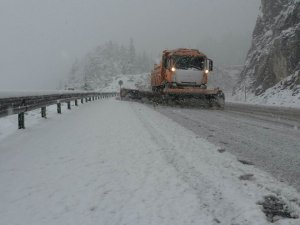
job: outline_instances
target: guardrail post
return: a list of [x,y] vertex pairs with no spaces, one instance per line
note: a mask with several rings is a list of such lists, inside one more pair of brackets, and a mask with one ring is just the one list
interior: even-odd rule
[[60,114],[61,114],[61,103],[57,103],[57,113]]
[[46,118],[46,107],[41,107],[41,116],[42,118]]
[[24,112],[22,112],[18,114],[18,128],[21,129],[25,129],[25,117]]
[[82,97],[81,102],[81,104],[84,104],[84,99]]
[[88,102],[88,98],[85,98],[85,101]]
[[68,110],[71,110],[71,102],[69,101],[68,100],[67,105]]
[[78,102],[76,98],[75,101],[75,106],[78,106]]

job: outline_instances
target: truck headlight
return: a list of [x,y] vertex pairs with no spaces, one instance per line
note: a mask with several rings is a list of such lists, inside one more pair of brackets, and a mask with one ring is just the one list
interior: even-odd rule
[[175,66],[174,68],[173,66],[171,69],[172,72],[175,72],[176,70]]
[[207,75],[209,72],[209,70],[206,69],[205,72]]

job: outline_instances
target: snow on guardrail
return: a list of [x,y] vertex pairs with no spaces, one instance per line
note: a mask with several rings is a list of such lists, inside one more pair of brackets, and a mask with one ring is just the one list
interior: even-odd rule
[[25,129],[25,112],[40,108],[41,108],[41,116],[46,118],[46,107],[52,105],[57,104],[57,112],[61,114],[61,103],[66,102],[68,106],[68,109],[71,109],[71,101],[75,101],[75,105],[78,106],[78,99],[83,103],[85,98],[86,102],[102,98],[114,97],[118,94],[115,92],[95,92],[61,91],[43,91],[41,92],[4,92],[0,95],[0,117],[3,117],[14,114],[18,114],[18,125],[19,129]]

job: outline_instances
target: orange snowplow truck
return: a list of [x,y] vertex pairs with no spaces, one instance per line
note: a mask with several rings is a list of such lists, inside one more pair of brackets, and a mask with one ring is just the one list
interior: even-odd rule
[[163,50],[162,57],[160,64],[154,66],[154,68],[151,73],[151,84],[152,92],[139,90],[121,89],[121,97],[128,96],[132,99],[151,98],[156,100],[159,98],[170,101],[187,103],[190,99],[193,105],[199,104],[211,107],[215,106],[219,108],[224,108],[225,102],[225,97],[223,92],[219,88],[207,89],[208,77],[213,68],[213,61],[200,51],[195,49],[190,49],[181,48],[173,50]]
[[208,81],[208,75],[213,69],[213,62],[210,58],[209,60],[206,55],[195,49],[184,49],[180,48],[182,49],[168,50],[163,51],[161,63],[159,65],[155,65],[154,69],[151,73],[151,85],[153,91],[160,91],[163,89],[165,93],[188,93],[217,94],[219,89],[207,90],[206,86]]

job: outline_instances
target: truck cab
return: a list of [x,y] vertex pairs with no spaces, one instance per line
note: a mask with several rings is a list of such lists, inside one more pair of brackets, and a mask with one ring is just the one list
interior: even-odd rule
[[176,87],[184,87],[188,86],[195,87],[201,87],[206,88],[208,74],[213,70],[213,61],[209,59],[202,53],[197,50],[183,49],[177,49],[179,50],[168,51],[164,51],[162,58],[162,69],[161,73],[164,74],[165,82],[169,85]]

